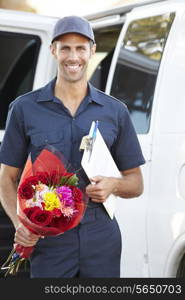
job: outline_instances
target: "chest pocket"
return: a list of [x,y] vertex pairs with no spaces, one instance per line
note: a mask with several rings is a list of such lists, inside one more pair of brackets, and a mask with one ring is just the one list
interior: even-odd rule
[[41,148],[47,145],[51,145],[56,146],[54,145],[62,146],[64,142],[63,136],[63,132],[48,132],[46,133],[41,133],[35,134],[31,136],[31,144],[35,147]]

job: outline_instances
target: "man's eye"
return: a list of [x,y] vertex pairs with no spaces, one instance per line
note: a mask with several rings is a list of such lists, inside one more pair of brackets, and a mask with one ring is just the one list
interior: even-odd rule
[[68,51],[69,49],[69,47],[63,47],[62,46],[61,51]]
[[78,50],[85,50],[85,47],[81,46],[80,47],[79,45]]

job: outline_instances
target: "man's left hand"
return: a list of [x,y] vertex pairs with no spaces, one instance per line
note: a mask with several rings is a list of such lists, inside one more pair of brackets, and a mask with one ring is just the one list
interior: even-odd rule
[[91,179],[91,184],[89,184],[86,188],[86,192],[93,202],[101,202],[99,203],[105,202],[107,198],[110,194],[114,192],[115,188],[115,179],[111,177],[97,176],[96,176]]

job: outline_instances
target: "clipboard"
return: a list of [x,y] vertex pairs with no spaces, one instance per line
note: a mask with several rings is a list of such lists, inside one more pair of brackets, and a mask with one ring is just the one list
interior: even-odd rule
[[[122,176],[116,165],[108,148],[95,122],[93,121],[90,129],[88,139],[86,136],[86,147],[84,147],[84,152],[82,158],[81,164],[88,178],[91,178],[98,175],[103,176],[121,178]],[[113,219],[115,211],[116,205],[116,200],[117,196],[111,194],[106,200],[103,204],[105,208],[111,219]]]

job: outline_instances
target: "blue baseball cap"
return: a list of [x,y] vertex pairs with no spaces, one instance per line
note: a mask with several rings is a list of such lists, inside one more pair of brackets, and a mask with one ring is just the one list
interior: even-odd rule
[[61,19],[59,19],[55,25],[54,29],[51,43],[53,43],[58,38],[62,35],[69,33],[76,33],[82,35],[91,40],[95,43],[94,34],[92,28],[90,24],[85,18],[77,16],[68,16]]

